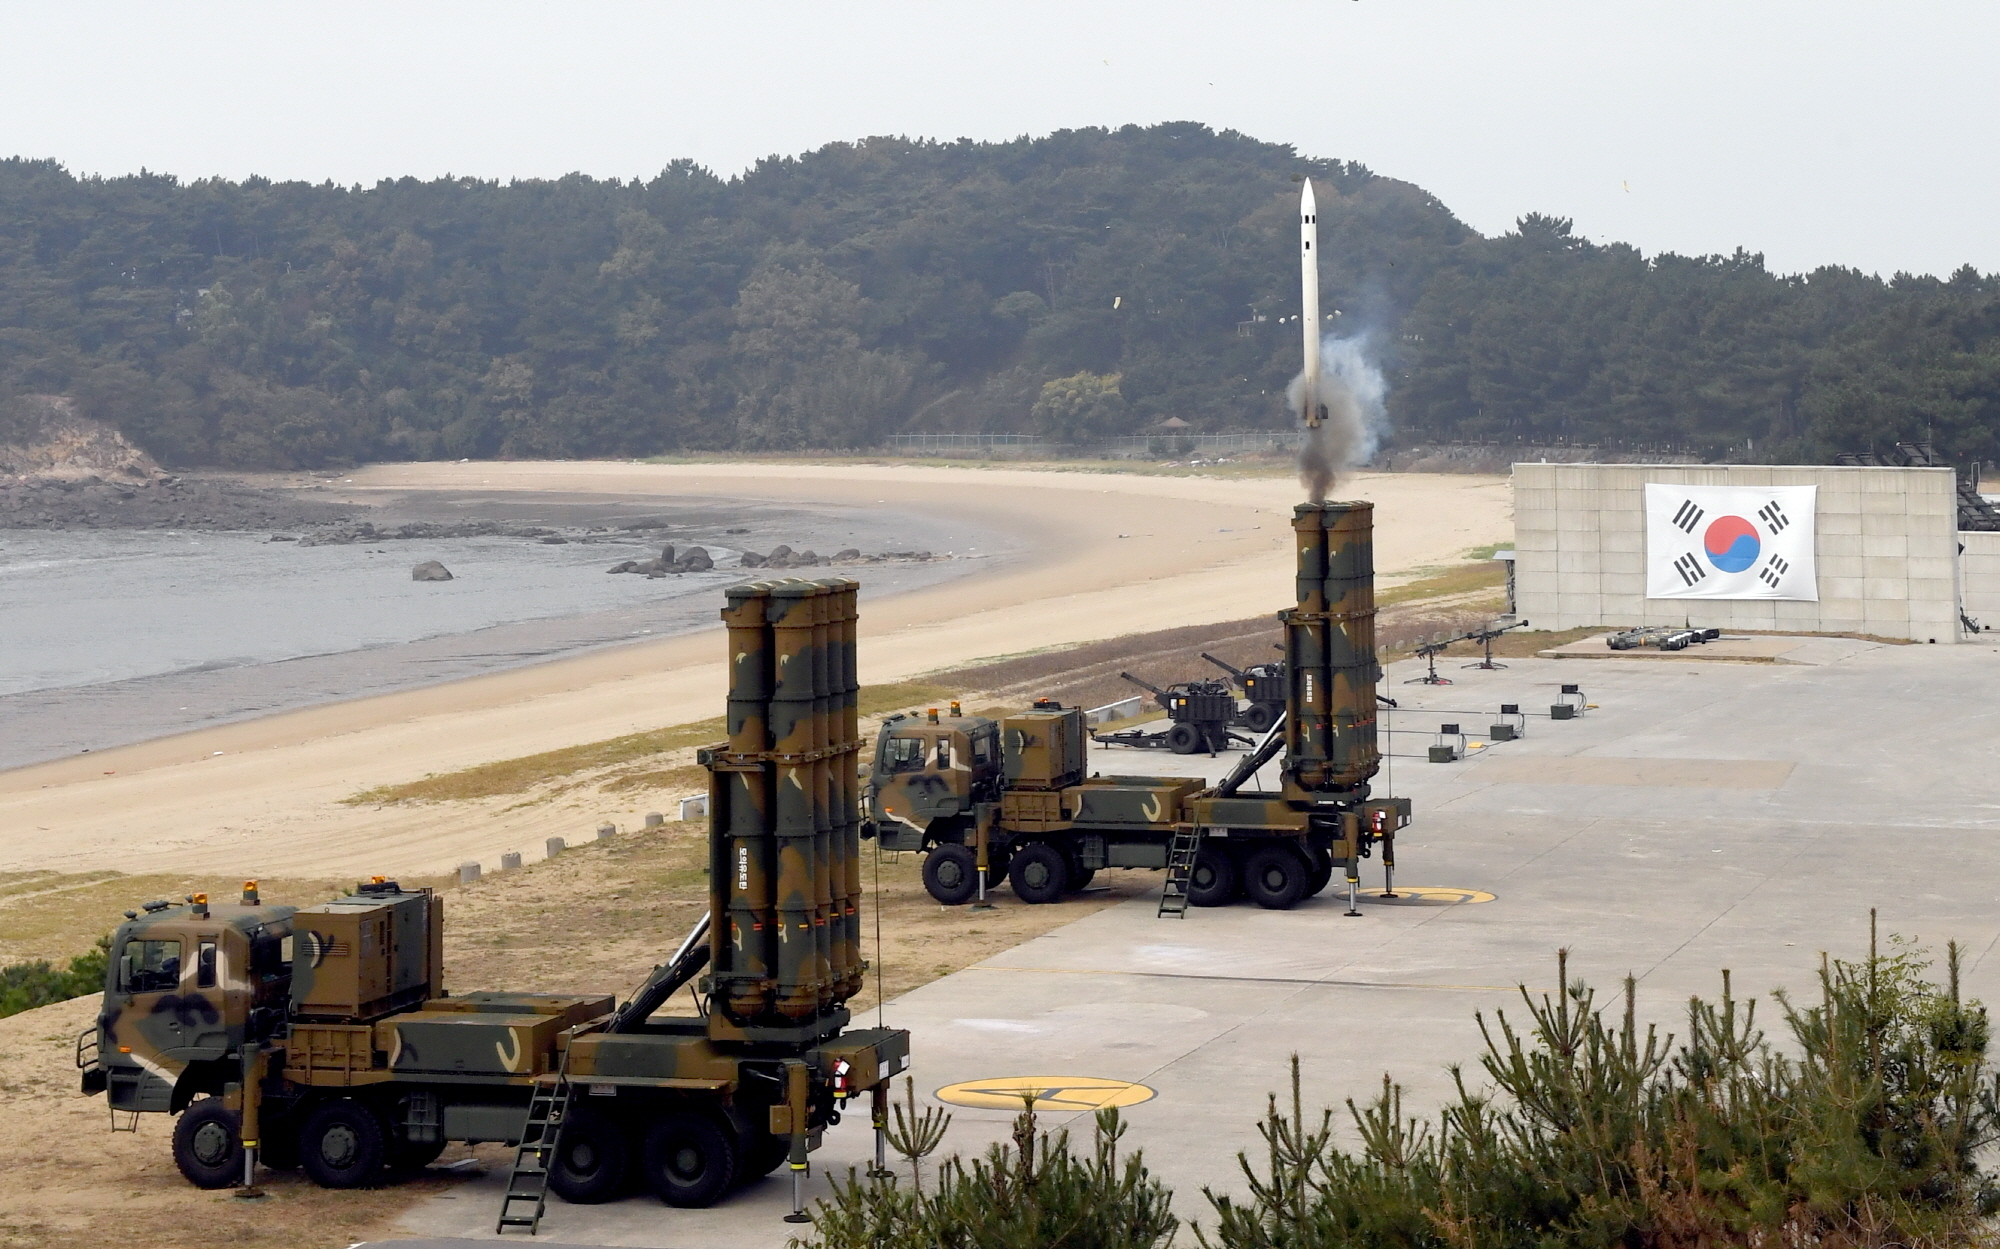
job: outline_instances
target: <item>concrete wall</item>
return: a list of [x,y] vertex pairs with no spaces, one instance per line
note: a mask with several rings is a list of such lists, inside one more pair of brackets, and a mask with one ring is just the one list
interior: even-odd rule
[[2000,632],[2000,532],[1961,532],[1958,537],[1962,547],[1961,562],[1961,592],[1964,611],[1977,620],[1987,630]]
[[[1947,468],[1518,464],[1513,468],[1519,614],[1539,629],[1691,623],[1730,629],[1869,634],[1950,643],[1958,641],[1959,568],[1955,473]],[[1648,482],[1700,486],[1818,486],[1814,556],[1820,601],[1650,599],[1646,597],[1644,486]],[[2000,600],[2000,542],[1993,544],[1993,571],[1978,574]]]

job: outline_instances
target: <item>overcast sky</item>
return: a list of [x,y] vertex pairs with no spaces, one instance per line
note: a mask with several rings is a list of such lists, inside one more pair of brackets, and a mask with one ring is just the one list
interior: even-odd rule
[[77,173],[162,172],[369,183],[388,176],[648,175],[680,156],[729,175],[760,158],[873,134],[994,139],[1078,126],[1192,120],[1362,164],[1428,188],[1474,228],[1497,234],[1529,210],[1571,217],[1588,237],[1686,253],[1761,251],[1780,272],[1838,263],[1880,273],[2000,269],[1994,122],[2000,115],[2000,6],[1989,0],[1645,2],[1586,0],[1360,0],[1114,3],[679,3],[107,4],[0,1],[0,153],[55,158]]

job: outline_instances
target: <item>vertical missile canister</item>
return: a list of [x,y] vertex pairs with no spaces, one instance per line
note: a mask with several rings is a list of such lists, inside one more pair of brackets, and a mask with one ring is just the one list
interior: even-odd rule
[[1308,428],[1318,426],[1326,413],[1320,397],[1320,355],[1321,323],[1319,309],[1319,276],[1316,203],[1312,183],[1308,177],[1304,184],[1300,202],[1301,280],[1302,299],[1300,319],[1303,333],[1303,363],[1300,414]]
[[1287,717],[1285,787],[1287,800],[1310,803],[1323,798],[1366,797],[1366,784],[1379,768],[1375,686],[1381,675],[1375,652],[1371,502],[1330,502],[1297,505],[1293,522],[1297,560],[1296,607],[1279,614],[1285,628],[1292,715]]
[[732,1029],[817,1026],[861,986],[859,930],[858,692],[853,663],[856,582],[834,578],[826,581],[780,580],[732,587],[723,614],[730,645],[729,743],[703,755],[710,768],[713,914],[724,918],[712,929],[711,1033],[720,1036]]
[[774,859],[771,766],[767,761],[773,666],[766,616],[769,585],[741,585],[728,589],[722,615],[728,638],[729,670],[727,766],[710,768],[712,955],[719,1003],[733,1018],[750,1022],[769,1013],[773,1005],[775,928],[771,876]]

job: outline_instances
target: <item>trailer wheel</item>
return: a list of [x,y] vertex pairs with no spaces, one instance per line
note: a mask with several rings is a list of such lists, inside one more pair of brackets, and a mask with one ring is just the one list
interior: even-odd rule
[[1206,843],[1198,852],[1188,881],[1188,899],[1191,905],[1206,907],[1223,906],[1234,900],[1240,885],[1236,861],[1225,848]]
[[1316,896],[1324,890],[1331,881],[1335,868],[1333,857],[1329,850],[1315,849],[1309,853],[1313,866],[1306,890],[1306,897]]
[[1278,910],[1290,909],[1306,896],[1314,866],[1292,845],[1280,843],[1264,846],[1250,855],[1244,867],[1244,890],[1259,907]]
[[646,1135],[642,1163],[648,1183],[665,1204],[686,1209],[711,1206],[731,1189],[737,1176],[737,1154],[731,1133],[708,1115],[684,1111],[670,1114],[654,1125]]
[[1166,746],[1174,753],[1184,755],[1196,753],[1204,747],[1203,735],[1197,727],[1191,723],[1182,722],[1173,725],[1165,735]]
[[176,1164],[186,1179],[199,1188],[216,1189],[232,1186],[240,1181],[243,1167],[238,1116],[217,1097],[207,1097],[193,1103],[180,1117],[173,1132],[173,1152]]
[[631,1172],[632,1144],[622,1125],[603,1115],[584,1111],[574,1115],[562,1126],[549,1177],[549,1188],[570,1204],[597,1204],[620,1197]]
[[1242,724],[1254,733],[1261,734],[1269,731],[1275,721],[1275,713],[1271,705],[1266,703],[1252,703],[1242,715]]
[[1066,856],[1046,842],[1033,842],[1021,848],[1014,856],[1010,865],[1009,879],[1017,898],[1029,904],[1053,903],[1060,900],[1069,887],[1070,866]]
[[933,847],[926,856],[922,871],[926,891],[942,905],[953,906],[964,904],[976,894],[978,880],[976,855],[972,849],[958,843],[942,843]]
[[334,1189],[368,1188],[381,1180],[388,1155],[386,1133],[378,1117],[366,1106],[352,1098],[331,1101],[314,1111],[305,1122],[300,1137],[302,1167],[311,1179],[322,1187]]

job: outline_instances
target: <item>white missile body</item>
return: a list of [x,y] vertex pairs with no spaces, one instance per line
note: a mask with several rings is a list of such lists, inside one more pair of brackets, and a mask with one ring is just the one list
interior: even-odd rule
[[1303,358],[1302,385],[1300,411],[1308,428],[1317,427],[1326,414],[1320,399],[1320,352],[1319,269],[1317,257],[1317,219],[1315,198],[1311,181],[1306,179],[1300,202],[1300,216]]

